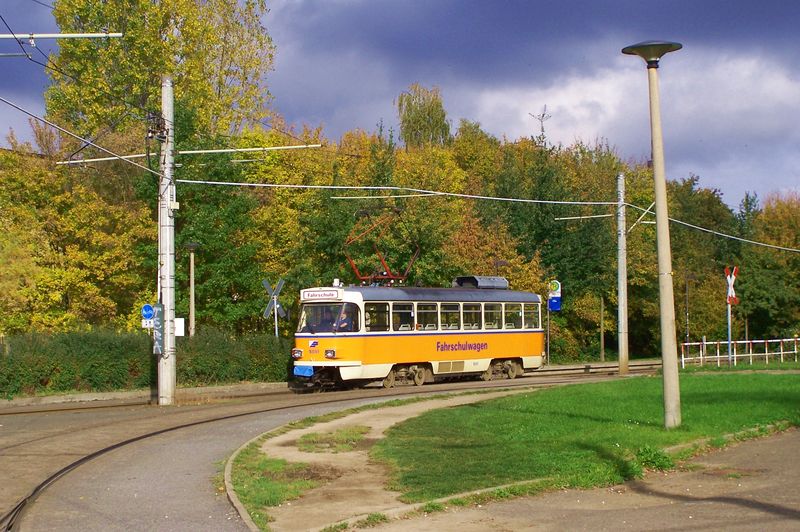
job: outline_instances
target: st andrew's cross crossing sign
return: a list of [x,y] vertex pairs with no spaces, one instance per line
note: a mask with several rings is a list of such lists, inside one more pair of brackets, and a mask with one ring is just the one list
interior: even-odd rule
[[724,269],[727,285],[727,292],[726,299],[728,305],[734,304],[738,304],[740,300],[736,296],[734,288],[734,284],[739,272],[738,267],[734,266],[732,272],[727,265]]
[[268,294],[269,298],[267,306],[263,314],[266,319],[269,316],[270,312],[274,310],[274,320],[275,336],[278,337],[278,316],[285,318],[286,314],[283,308],[278,301],[278,296],[284,285],[284,280],[280,278],[274,290],[272,288],[267,279],[263,280],[262,283]]
[[268,293],[268,303],[263,315],[265,318],[269,317],[272,310],[276,307],[278,315],[282,318],[286,318],[286,314],[282,306],[277,300],[277,297],[280,293],[284,285],[284,280],[280,278],[274,290],[274,292],[268,280],[263,280],[262,284]]

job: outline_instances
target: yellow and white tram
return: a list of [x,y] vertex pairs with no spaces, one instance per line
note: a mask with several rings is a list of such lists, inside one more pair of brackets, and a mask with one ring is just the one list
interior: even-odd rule
[[417,385],[459,376],[474,375],[486,380],[498,377],[514,378],[542,365],[544,349],[544,333],[541,327],[541,297],[533,293],[508,290],[506,279],[494,277],[459,277],[452,288],[435,288],[340,286],[309,288],[301,291],[301,315],[295,337],[293,387],[298,388],[359,386],[380,380],[386,388],[401,382],[412,382]]

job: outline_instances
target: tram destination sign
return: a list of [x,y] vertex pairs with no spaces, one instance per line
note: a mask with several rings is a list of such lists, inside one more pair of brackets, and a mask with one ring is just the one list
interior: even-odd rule
[[324,300],[337,300],[342,298],[341,294],[339,289],[309,289],[301,291],[301,300],[305,301]]

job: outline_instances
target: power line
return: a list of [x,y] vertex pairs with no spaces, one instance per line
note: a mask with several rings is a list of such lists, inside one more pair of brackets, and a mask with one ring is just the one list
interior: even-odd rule
[[[408,192],[423,196],[435,196],[520,203],[537,204],[604,206],[617,206],[618,202],[598,202],[530,199],[520,198],[508,198],[437,191],[408,187],[390,186],[358,186],[336,185],[312,185],[234,182],[198,180],[175,179],[176,183],[224,186],[234,186],[258,188],[278,188],[324,190],[357,190],[403,192]],[[746,239],[723,233],[684,222],[680,220],[669,218],[670,221],[701,231],[727,238],[765,247],[786,251],[800,253],[800,249],[778,246]],[[629,207],[646,212],[647,210],[632,204],[624,203]],[[383,198],[390,198],[394,196],[383,196]]]
[[22,43],[16,36],[5,19],[1,14],[0,18],[7,29],[15,38],[14,40],[15,40],[20,48],[24,54],[28,59],[31,59],[31,57],[25,50],[22,44]]
[[[111,33],[107,32],[90,34],[73,34],[69,33],[61,34],[26,34],[14,32],[4,18],[0,14],[0,18],[12,37],[19,45],[28,60],[47,69],[58,73],[68,78],[81,85],[85,84],[80,78],[65,71],[54,61],[38,47],[33,45],[35,50],[44,57],[46,64],[34,59],[32,55],[25,50],[22,43],[22,37],[27,37],[33,42],[34,38],[44,39],[57,38],[67,38],[79,36],[84,37],[102,38],[115,37],[122,37],[123,33]],[[150,112],[148,109],[138,106],[101,89],[99,92],[109,97],[113,100],[129,108],[137,109],[146,113]],[[137,120],[146,120],[146,117],[134,115]]]
[[[174,152],[178,155],[213,154],[249,152],[256,152],[279,151],[310,148],[320,148],[320,144],[306,144],[302,145],[279,146],[265,147],[243,148],[203,149],[205,150],[181,150]],[[110,157],[69,160],[56,162],[56,165],[79,165],[92,162],[99,162],[115,160],[119,158],[127,159],[144,158],[148,156],[146,152],[145,154],[135,154],[116,157]],[[263,159],[253,159],[247,161],[263,161]],[[241,162],[232,160],[231,162]]]
[[511,202],[538,204],[577,205],[596,205],[615,206],[617,202],[592,202],[514,198],[508,198],[436,191],[409,187],[391,186],[358,186],[336,185],[311,185],[231,182],[200,180],[179,180],[175,182],[187,184],[201,184],[231,186],[277,188],[308,189],[335,190],[362,190],[408,192],[419,194],[425,196],[436,196]]
[[[670,222],[685,226],[699,231],[709,233],[718,236],[746,243],[778,250],[791,252],[800,253],[800,249],[793,248],[774,245],[747,239],[724,233],[699,226],[673,218],[668,218]],[[647,211],[641,207],[627,203],[625,205],[641,211]]]
[[0,101],[47,125],[56,129],[66,134],[90,145],[112,156],[115,158],[158,176],[162,176],[162,174],[147,167],[134,162],[105,148],[58,125],[45,119],[0,96]]
[[330,199],[340,200],[363,199],[387,199],[404,198],[421,197],[425,197],[434,196],[435,194],[422,193],[420,194],[405,194],[382,196],[377,196],[373,195],[369,196],[331,196]]
[[42,6],[51,9],[49,10],[53,10],[55,8],[51,5],[46,3],[39,0],[30,0],[33,2]]

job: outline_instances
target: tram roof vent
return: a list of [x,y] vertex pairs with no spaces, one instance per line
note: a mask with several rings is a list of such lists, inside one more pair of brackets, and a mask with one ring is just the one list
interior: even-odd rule
[[455,279],[452,284],[453,287],[468,288],[491,289],[498,289],[507,290],[509,286],[507,279],[503,277],[491,276],[460,276]]

